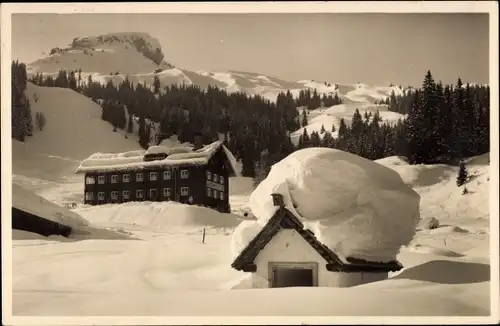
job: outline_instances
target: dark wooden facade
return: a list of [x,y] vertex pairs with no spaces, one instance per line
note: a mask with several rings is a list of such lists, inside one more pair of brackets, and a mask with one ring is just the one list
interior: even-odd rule
[[[120,203],[132,201],[174,201],[187,204],[209,207],[224,213],[230,212],[229,197],[229,177],[233,172],[223,148],[219,147],[206,164],[175,164],[159,166],[149,166],[138,168],[124,168],[109,172],[89,172],[85,174],[85,184],[84,203],[94,205],[113,203]],[[88,182],[90,178],[93,182]]]
[[17,208],[12,207],[12,229],[26,231],[39,234],[45,236],[57,235],[61,235],[67,238],[71,233],[72,229],[70,227],[27,212]]

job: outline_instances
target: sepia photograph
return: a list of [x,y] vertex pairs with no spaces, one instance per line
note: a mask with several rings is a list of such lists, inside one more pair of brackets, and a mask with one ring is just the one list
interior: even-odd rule
[[419,3],[375,2],[357,3],[226,3],[194,3],[60,4],[2,4],[2,266],[11,270],[2,273],[3,303],[4,324],[40,325],[45,324],[169,324],[169,317],[184,317],[170,323],[188,324],[189,316],[198,318],[195,324],[305,323],[376,322],[392,323],[388,316],[411,317],[410,323],[424,323],[419,317],[473,317],[479,323],[498,322],[498,140],[498,5],[490,1],[451,3],[432,2],[419,12]]

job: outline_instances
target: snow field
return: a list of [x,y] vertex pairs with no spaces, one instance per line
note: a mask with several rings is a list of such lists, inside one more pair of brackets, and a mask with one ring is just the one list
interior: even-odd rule
[[[83,178],[72,174],[80,160],[96,152],[122,152],[140,150],[135,137],[124,138],[123,132],[111,133],[112,127],[100,119],[101,109],[96,103],[69,89],[45,88],[27,84],[33,114],[44,111],[48,126],[25,143],[13,142],[13,182],[37,194],[14,190],[21,203],[50,215],[57,209],[65,223],[77,223],[79,232],[69,239],[58,237],[45,238],[23,231],[13,231],[13,314],[27,316],[310,316],[299,321],[307,323],[314,316],[485,316],[490,314],[489,155],[479,156],[468,161],[470,177],[466,185],[467,195],[455,183],[457,168],[445,166],[409,166],[394,156],[376,162],[397,172],[399,179],[382,167],[368,167],[359,161],[352,163],[348,157],[332,159],[328,172],[338,170],[335,180],[329,180],[315,170],[283,175],[277,172],[252,195],[251,180],[239,177],[230,180],[232,214],[222,214],[202,208],[172,203],[133,203],[95,207],[80,205],[72,210],[62,210],[41,201],[37,195],[58,204],[81,201],[83,191]],[[233,258],[261,227],[265,220],[255,218],[272,214],[270,192],[283,191],[290,209],[303,218],[310,217],[306,225],[323,241],[346,254],[355,252],[359,255],[379,259],[396,256],[405,268],[387,280],[349,288],[301,288],[248,290],[248,274],[234,271],[230,266]],[[364,84],[339,84],[328,87],[321,82],[309,81],[289,82],[260,74],[241,72],[196,72],[180,69],[166,69],[157,74],[163,86],[175,83],[191,83],[205,87],[209,85],[261,95],[275,102],[278,92],[289,89],[295,97],[305,87],[316,89],[321,94],[335,92],[344,99],[344,104],[310,111],[308,132],[319,131],[322,123],[328,131],[343,118],[349,123],[356,107],[362,113],[380,111],[383,121],[394,122],[402,116],[372,102],[390,95],[393,89],[398,95],[398,88],[372,86]],[[134,82],[152,81],[157,65],[137,52],[120,46],[111,47],[97,46],[92,55],[74,51],[41,59],[31,65],[29,73],[43,72],[54,73],[61,69],[84,69],[82,76],[90,74],[98,81],[129,79]],[[401,181],[411,186],[419,196],[421,224],[408,216],[397,222],[391,213],[413,206],[418,197],[410,191],[399,194]],[[324,191],[331,191],[335,184],[338,199],[323,198],[325,206],[303,197],[313,191],[315,200]],[[381,219],[387,223],[372,237],[363,231],[374,229],[367,221]],[[327,241],[336,234],[351,234],[354,229],[358,235],[340,241],[341,247]],[[163,141],[162,145],[172,147],[182,146],[175,138]],[[389,236],[379,244],[376,240],[404,228],[397,239]],[[346,207],[347,200],[366,205],[362,208]],[[256,206],[259,213],[241,216]],[[435,219],[433,228],[424,227],[431,218]],[[360,188],[358,183],[371,183],[372,187]],[[291,135],[297,141],[302,129]],[[399,205],[400,198],[413,204]],[[417,226],[416,231],[410,232],[409,224]],[[392,200],[390,205],[381,205],[388,199]],[[65,324],[54,319],[51,324]],[[333,223],[326,223],[333,214]]]
[[[369,102],[358,102],[346,101],[345,103],[327,108],[319,108],[309,111],[307,116],[308,120],[307,126],[299,129],[291,133],[292,142],[297,146],[300,135],[304,134],[304,129],[307,129],[309,136],[314,130],[323,138],[324,134],[321,133],[321,127],[324,126],[325,130],[331,133],[335,139],[338,135],[338,131],[341,119],[344,119],[347,126],[351,125],[353,115],[356,109],[358,109],[363,118],[365,113],[371,113],[373,115],[378,111],[382,120],[381,123],[395,124],[400,119],[404,119],[406,116],[395,112],[388,111],[387,105],[373,104]],[[332,133],[332,125],[334,125],[336,131]],[[303,108],[298,108],[300,115],[302,113]]]
[[[178,315],[201,316],[215,315],[228,316],[378,316],[388,315],[411,316],[485,316],[489,314],[489,234],[482,232],[488,226],[479,219],[440,220],[443,226],[436,229],[418,231],[412,242],[401,248],[398,258],[405,268],[387,280],[346,289],[338,288],[310,288],[246,290],[248,275],[231,269],[234,224],[226,222],[218,212],[215,216],[198,220],[185,215],[181,204],[171,210],[180,221],[172,221],[166,205],[159,203],[128,203],[131,207],[106,205],[101,207],[80,206],[74,211],[91,223],[93,227],[129,235],[131,239],[114,240],[98,238],[69,241],[55,237],[48,239],[26,239],[13,241],[14,315],[39,316],[100,316],[121,315],[125,316]],[[71,191],[79,194],[82,180],[72,179],[58,187],[54,184],[18,178],[42,195],[63,200]],[[231,206],[238,211],[243,211],[248,204],[251,182],[245,178],[231,178]],[[416,185],[415,189],[425,199],[427,192]],[[207,228],[205,244],[201,244],[203,227]],[[471,191],[484,192],[486,187],[476,188],[470,186]],[[220,219],[222,228],[209,227]],[[193,208],[204,216],[205,209]],[[238,225],[255,224],[249,220]],[[437,183],[435,191],[444,185]],[[457,232],[459,227],[469,232]]]

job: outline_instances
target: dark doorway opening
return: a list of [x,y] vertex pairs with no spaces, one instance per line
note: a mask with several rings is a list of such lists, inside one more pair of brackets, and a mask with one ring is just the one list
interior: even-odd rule
[[300,287],[315,286],[313,269],[309,268],[294,268],[278,267],[273,268],[273,274],[272,287]]
[[157,189],[150,189],[149,194],[149,199],[152,201],[156,201],[157,199],[158,192]]

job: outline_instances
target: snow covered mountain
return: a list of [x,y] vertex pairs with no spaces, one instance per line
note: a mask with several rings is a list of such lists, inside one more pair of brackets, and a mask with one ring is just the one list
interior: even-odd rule
[[115,33],[96,36],[75,38],[66,48],[61,48],[57,47],[52,49],[47,57],[41,58],[29,64],[35,71],[44,72],[56,72],[61,69],[72,70],[82,69],[82,71],[94,73],[99,72],[117,72],[117,71],[128,74],[136,74],[144,72],[150,72],[158,68],[171,68],[173,66],[163,60],[164,56],[160,44],[156,39],[145,33]]
[[[278,94],[289,90],[294,97],[298,97],[301,90],[306,89],[316,90],[317,94],[336,95],[343,99],[343,104],[314,110],[309,118],[308,132],[316,131],[320,132],[322,125],[329,131],[334,124],[337,131],[342,117],[348,124],[356,108],[362,113],[380,111],[382,120],[393,123],[404,116],[400,114],[388,111],[387,105],[374,104],[376,101],[386,98],[393,92],[397,95],[402,94],[405,90],[397,86],[375,86],[362,83],[350,84],[340,84],[327,81],[304,80],[288,81],[275,77],[257,73],[238,71],[214,72],[202,70],[196,71],[178,68],[165,61],[161,46],[157,39],[145,33],[116,33],[105,35],[77,38],[66,48],[53,48],[48,56],[28,64],[28,75],[39,73],[55,76],[59,70],[82,70],[81,76],[84,81],[91,75],[93,80],[105,83],[112,80],[116,85],[127,78],[133,83],[145,83],[152,86],[155,76],[159,78],[162,87],[174,84],[196,85],[206,89],[209,85],[218,87],[230,92],[242,92],[252,95],[259,95],[271,101],[276,101]],[[292,140],[297,144],[299,135],[303,133],[303,127],[292,134]]]
[[114,33],[97,36],[75,38],[67,48],[55,48],[50,51],[49,55],[28,64],[28,74],[43,73],[47,75],[56,74],[60,69],[73,70],[82,70],[82,77],[92,75],[94,81],[106,82],[111,79],[115,82],[119,82],[127,77],[133,82],[152,84],[155,74],[159,78],[162,86],[178,83],[194,84],[204,88],[210,85],[226,89],[229,92],[244,92],[250,94],[258,94],[274,102],[279,92],[290,90],[294,96],[298,96],[300,90],[307,88],[314,89],[321,94],[337,94],[349,102],[355,102],[372,103],[388,96],[393,90],[397,95],[404,91],[398,87],[394,86],[379,87],[360,83],[356,84],[338,84],[328,81],[303,80],[297,81],[286,81],[282,79],[258,73],[238,71],[214,72],[201,70],[193,71],[186,69],[176,68],[171,64],[165,61],[161,46],[158,40],[146,33]]

